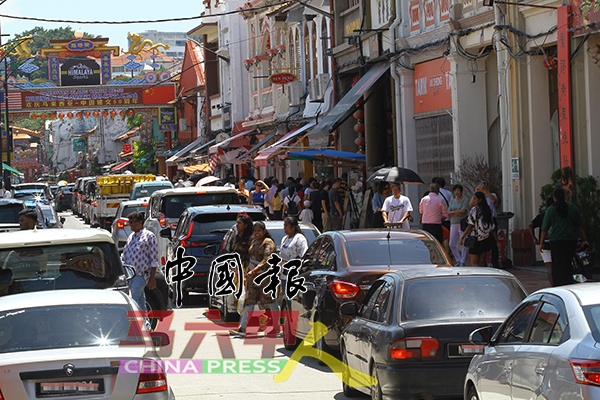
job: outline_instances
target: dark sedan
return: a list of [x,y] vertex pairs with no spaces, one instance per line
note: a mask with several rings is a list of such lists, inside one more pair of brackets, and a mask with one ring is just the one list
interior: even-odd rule
[[58,187],[55,198],[55,208],[57,212],[64,211],[71,208],[72,202],[73,190],[73,186],[67,186],[62,186]]
[[[300,292],[290,301],[284,302],[286,309],[293,312],[284,325],[284,341],[287,349],[293,349],[299,341],[305,338],[315,322],[321,322],[328,329],[322,340],[317,342],[317,347],[328,352],[338,352],[340,334],[352,318],[340,315],[339,308],[344,302],[351,301],[361,303],[374,281],[384,274],[394,270],[443,266],[451,266],[437,240],[427,233],[415,230],[356,230],[354,231],[329,231],[319,236],[308,249],[303,258],[303,266],[299,277],[305,280],[306,292]],[[297,326],[294,339],[294,326]]]
[[[173,236],[167,247],[167,260],[173,260],[178,247],[184,247],[186,256],[192,256],[196,258],[196,264],[193,269],[194,275],[190,278],[182,282],[182,301],[185,305],[189,300],[190,291],[208,294],[208,279],[211,262],[216,255],[225,235],[236,221],[239,212],[244,212],[255,221],[266,220],[267,216],[262,206],[238,205],[221,205],[190,207],[182,213]],[[164,228],[160,233],[162,237],[170,237],[170,228]]]
[[508,272],[485,268],[427,268],[429,269],[397,271],[386,275],[375,281],[360,308],[354,303],[344,303],[339,311],[345,315],[355,317],[342,333],[341,344],[343,361],[355,370],[368,374],[378,381],[373,387],[352,388],[343,383],[343,391],[348,397],[357,394],[357,389],[371,395],[373,399],[392,398],[405,399],[420,398],[424,399],[462,397],[464,380],[472,356],[483,351],[483,347],[470,343],[469,336],[472,331],[483,326],[497,327],[526,296],[526,292],[518,280]]

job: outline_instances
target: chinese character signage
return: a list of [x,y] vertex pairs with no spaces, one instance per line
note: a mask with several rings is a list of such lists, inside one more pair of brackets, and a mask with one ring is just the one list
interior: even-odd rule
[[558,25],[557,36],[558,77],[558,100],[559,122],[559,139],[560,165],[562,169],[567,166],[572,167],[573,160],[571,98],[570,55],[569,20],[569,6],[563,6],[558,9],[557,18]]
[[100,68],[97,62],[92,59],[84,58],[73,58],[65,61],[61,68],[61,86],[68,86],[99,85],[100,85]]
[[102,54],[101,62],[102,78],[102,82],[105,83],[111,80],[112,75],[111,74],[111,54],[110,52],[106,52]]
[[446,57],[415,65],[414,82],[414,113],[420,113],[452,108],[450,64]]
[[420,12],[421,8],[420,4],[420,0],[415,0],[410,2],[410,7],[409,11],[410,19],[411,32],[418,31],[420,30]]
[[163,107],[159,109],[159,122],[158,120],[159,127],[159,131],[177,131],[177,115],[175,107]]
[[58,85],[60,85],[60,67],[59,60],[57,56],[51,56],[50,55],[48,64],[49,66],[49,74],[50,80],[54,83]]
[[146,115],[141,115],[142,121],[140,127],[140,140],[142,144],[147,145],[152,144],[153,134],[153,124],[151,119]]

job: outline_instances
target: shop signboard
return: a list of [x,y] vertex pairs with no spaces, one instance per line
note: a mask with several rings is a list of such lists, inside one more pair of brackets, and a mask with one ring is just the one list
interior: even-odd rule
[[100,85],[100,66],[95,60],[87,58],[72,58],[65,61],[61,67],[61,86],[77,86],[96,85]]
[[85,151],[86,142],[85,138],[76,138],[74,139],[73,140],[73,150],[74,152]]
[[159,131],[177,131],[177,113],[175,107],[160,107],[159,110],[159,119],[158,123]]
[[415,65],[414,80],[414,110],[415,114],[452,108],[450,64],[446,58],[441,58]]

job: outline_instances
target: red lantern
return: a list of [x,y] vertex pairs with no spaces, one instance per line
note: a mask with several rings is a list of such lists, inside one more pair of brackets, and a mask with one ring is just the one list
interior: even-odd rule
[[361,150],[357,151],[357,154],[365,154],[365,153],[364,149],[359,149]]
[[58,118],[63,119],[65,115],[64,113],[59,113],[58,116]]
[[126,113],[130,116],[132,116],[136,113],[132,110],[130,110]]
[[69,118],[73,118],[74,114],[70,112],[67,114],[68,119]]
[[95,111],[91,114],[95,117],[97,117],[101,114],[99,112]]
[[113,110],[113,111],[110,112],[110,114],[113,118],[114,117],[117,115],[117,112]]
[[360,147],[365,145],[365,138],[361,136],[357,137],[354,141],[356,145]]
[[86,111],[85,113],[84,111],[84,116],[87,117],[88,117],[92,114],[88,111]]
[[119,113],[120,116],[123,117],[127,114],[126,113],[124,110],[121,110]]
[[41,119],[46,119],[47,117],[48,116],[44,113],[43,112],[40,116]]
[[355,124],[354,128],[355,132],[360,133],[364,133],[365,131],[365,127],[363,123],[361,122],[359,122]]
[[35,114],[31,114],[30,117],[31,119],[36,120],[38,116]]
[[83,114],[81,112],[77,112],[76,115],[77,118],[82,118]]
[[102,114],[103,117],[106,117],[110,114],[106,111],[103,111]]
[[353,117],[358,120],[362,120],[364,117],[364,111],[361,109],[359,109],[354,112]]

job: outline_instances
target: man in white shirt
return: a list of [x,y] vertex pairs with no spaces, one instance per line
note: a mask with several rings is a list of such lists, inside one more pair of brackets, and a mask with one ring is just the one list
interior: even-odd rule
[[386,227],[390,223],[402,223],[402,229],[410,229],[410,224],[409,220],[411,211],[413,211],[413,208],[409,198],[405,196],[401,195],[401,184],[395,181],[392,185],[392,191],[393,195],[385,199],[382,209],[382,214]]

